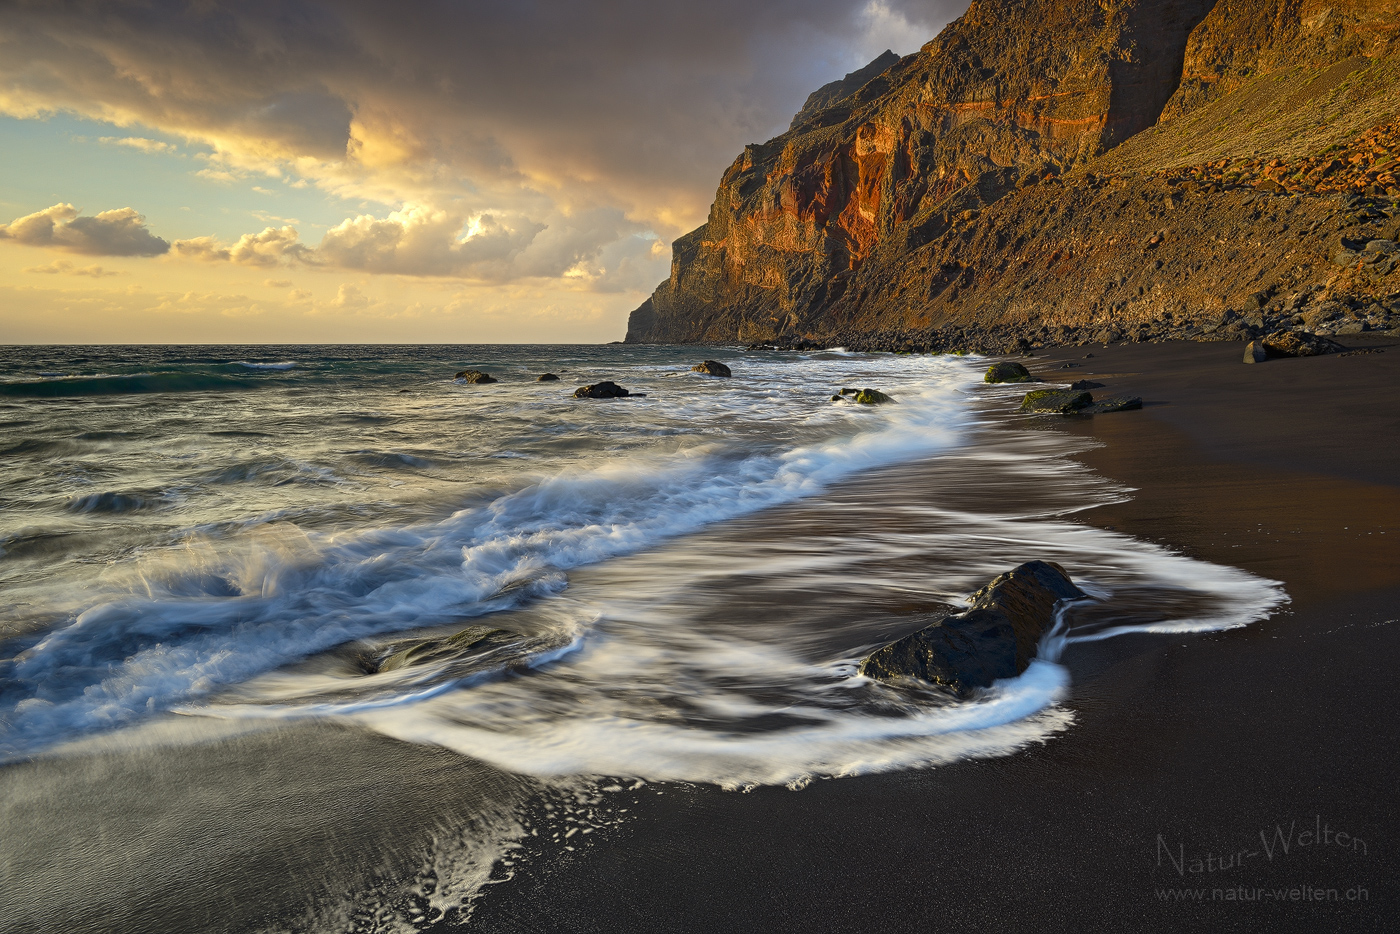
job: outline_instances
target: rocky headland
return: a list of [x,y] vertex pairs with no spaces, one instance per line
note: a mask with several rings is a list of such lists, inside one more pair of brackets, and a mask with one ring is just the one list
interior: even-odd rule
[[842,346],[855,350],[1013,352],[1059,344],[1177,339],[1250,340],[1297,329],[1324,336],[1400,329],[1400,48],[1400,15],[1383,0],[1167,0],[974,0],[968,11],[918,52],[900,59],[890,54],[812,94],[785,134],[747,147],[723,175],[707,223],[674,241],[671,276],[629,318],[627,342],[740,342],[799,348]]

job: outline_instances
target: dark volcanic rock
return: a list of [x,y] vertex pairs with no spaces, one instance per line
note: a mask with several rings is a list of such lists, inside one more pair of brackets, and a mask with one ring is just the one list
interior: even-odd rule
[[482,371],[471,369],[458,372],[454,377],[455,380],[462,380],[468,383],[479,384],[485,384],[494,383],[498,381],[487,373]]
[[962,697],[997,680],[1016,676],[1026,669],[1043,634],[1053,628],[1058,603],[1086,597],[1058,564],[1034,560],[994,579],[989,585],[973,595],[970,610],[954,614],[872,653],[860,663],[860,673],[870,678],[894,684],[910,679],[947,687]]
[[415,665],[460,658],[470,653],[481,652],[513,642],[519,638],[503,630],[482,626],[473,626],[446,638],[422,638],[393,643],[374,653],[361,655],[358,660],[361,668],[367,674],[391,671]]
[[629,391],[610,381],[605,381],[582,387],[576,390],[574,394],[574,398],[608,399],[626,397],[630,395]]
[[1070,385],[1070,390],[1085,391],[1103,387],[1104,384],[1094,381],[1086,379],[1073,382]]
[[692,371],[719,377],[731,377],[732,375],[730,368],[724,364],[717,361],[709,360],[705,360],[698,364],[692,367]]
[[895,402],[892,397],[878,390],[870,388],[843,388],[838,395],[832,397],[834,402],[840,400],[844,397],[848,397],[855,403],[867,405],[875,405]]
[[1026,394],[1019,409],[1025,412],[1071,414],[1092,404],[1094,399],[1089,392],[1073,390],[1047,390],[1035,390]]
[[1140,397],[1115,397],[1095,402],[1077,410],[1075,414],[1084,415],[1104,414],[1114,412],[1137,410],[1142,409],[1142,401]]
[[558,381],[559,377],[555,374],[551,373],[544,373],[537,377],[537,382],[549,382]]
[[1268,352],[1262,340],[1254,340],[1249,342],[1245,349],[1243,357],[1243,362],[1247,364],[1251,364],[1264,362],[1268,357]]
[[1031,381],[1033,378],[1027,369],[1021,364],[1014,362],[1000,362],[990,366],[984,374],[984,383],[1014,383]]
[[1300,357],[1322,355],[1345,351],[1345,347],[1324,337],[1298,329],[1286,331],[1278,331],[1270,334],[1262,339],[1262,344],[1270,356],[1285,357]]

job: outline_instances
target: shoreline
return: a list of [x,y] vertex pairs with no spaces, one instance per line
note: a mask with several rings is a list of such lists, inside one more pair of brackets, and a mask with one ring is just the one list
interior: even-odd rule
[[[580,858],[523,866],[505,887],[486,892],[469,926],[481,930],[1019,930],[1033,925],[1150,932],[1203,924],[1268,930],[1386,930],[1396,915],[1399,819],[1388,788],[1394,757],[1374,723],[1400,702],[1385,660],[1400,651],[1400,454],[1376,440],[1396,436],[1388,407],[1400,362],[1400,342],[1380,341],[1381,353],[1240,364],[1243,343],[1066,348],[1027,361],[1043,379],[1101,379],[1105,393],[1143,395],[1145,410],[1039,423],[1103,442],[1075,459],[1136,489],[1130,502],[1090,509],[1079,519],[1283,581],[1294,603],[1266,620],[1241,629],[1182,636],[1144,634],[1073,646],[1062,661],[1071,671],[1069,730],[1013,755],[929,769],[817,782],[799,793],[768,787],[743,795],[690,785],[639,800],[630,822]],[[1259,855],[1263,831],[1293,834],[1290,852]],[[1316,822],[1328,843],[1299,848],[1296,836]]]

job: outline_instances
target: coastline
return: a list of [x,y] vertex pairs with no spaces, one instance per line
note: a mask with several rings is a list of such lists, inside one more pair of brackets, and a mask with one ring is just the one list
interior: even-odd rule
[[[1155,931],[1202,924],[1267,930],[1386,930],[1395,917],[1399,814],[1389,791],[1393,760],[1382,723],[1400,699],[1386,660],[1400,652],[1400,452],[1383,440],[1396,437],[1392,404],[1400,341],[1367,341],[1383,352],[1241,365],[1242,343],[1162,344],[1052,350],[1028,362],[1044,379],[1100,379],[1108,392],[1143,395],[1144,411],[1040,423],[1103,442],[1078,460],[1137,490],[1129,502],[1087,510],[1080,519],[1284,581],[1293,603],[1269,619],[1242,629],[1185,636],[1137,635],[1073,646],[1063,661],[1071,671],[1072,728],[1018,754],[922,770],[817,782],[799,793],[765,787],[744,795],[696,785],[638,799],[630,820],[580,857],[526,864],[479,903],[470,927],[481,930],[1012,930],[1030,927]],[[1260,851],[1263,832],[1288,835],[1290,850]],[[1315,822],[1326,841],[1297,845]]]

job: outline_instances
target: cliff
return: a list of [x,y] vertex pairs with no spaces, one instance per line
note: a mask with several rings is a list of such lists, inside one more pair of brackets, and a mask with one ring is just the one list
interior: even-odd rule
[[1324,292],[1368,305],[1387,294],[1389,271],[1373,264],[1346,269],[1329,263],[1343,241],[1388,234],[1393,204],[1342,202],[1341,194],[1394,195],[1386,131],[1400,106],[1400,62],[1392,55],[1400,24],[1393,2],[1286,0],[980,0],[919,52],[896,61],[889,55],[813,94],[784,135],[746,148],[724,174],[706,224],[674,241],[671,276],[630,318],[627,341],[824,341],[872,334],[995,333],[1206,331],[1237,314],[1279,313],[1294,295]]

